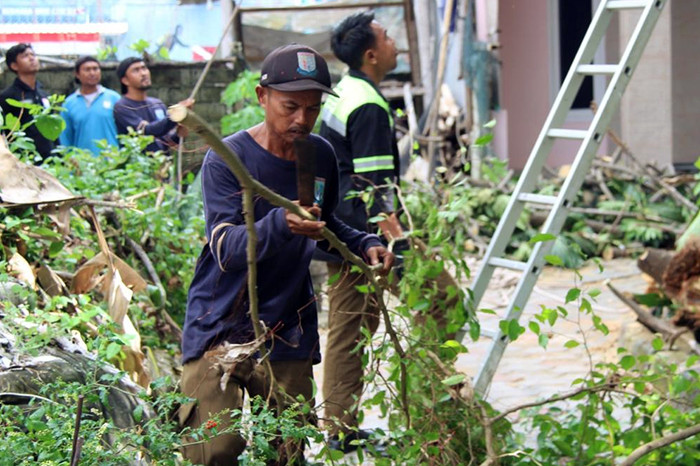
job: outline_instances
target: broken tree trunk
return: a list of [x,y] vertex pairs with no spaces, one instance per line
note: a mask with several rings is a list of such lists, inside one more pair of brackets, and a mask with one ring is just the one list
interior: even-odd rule
[[667,250],[657,249],[647,249],[642,256],[639,257],[637,261],[637,265],[640,270],[653,278],[657,284],[662,285],[663,283],[663,276],[673,256],[673,252]]

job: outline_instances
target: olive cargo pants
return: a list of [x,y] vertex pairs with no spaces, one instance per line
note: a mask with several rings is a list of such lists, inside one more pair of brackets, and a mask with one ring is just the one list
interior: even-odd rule
[[[342,431],[347,433],[358,427],[358,407],[364,384],[362,360],[365,348],[354,351],[362,338],[361,328],[365,328],[373,335],[378,326],[380,310],[373,295],[358,291],[355,287],[369,283],[362,273],[351,272],[350,264],[328,262],[328,273],[330,278],[339,273],[339,278],[328,288],[329,309],[327,342],[323,358],[323,383],[322,388],[325,424],[330,434],[335,435]],[[439,328],[444,328],[447,321],[445,310],[455,306],[459,298],[456,296],[447,301],[447,286],[459,286],[451,275],[444,270],[434,280],[438,292],[436,303],[427,313],[435,320]],[[412,241],[412,248],[425,253],[425,245],[419,241]],[[443,309],[436,305],[440,301],[446,301]],[[416,316],[414,322],[420,324],[422,317]],[[392,287],[392,293],[398,295],[398,288]],[[446,334],[445,339],[454,338],[454,335]]]
[[[244,390],[252,397],[259,395],[266,399],[269,392],[269,383],[265,374],[264,367],[249,360],[239,363],[223,391],[219,384],[224,371],[219,367],[215,367],[209,359],[204,357],[184,364],[181,385],[181,389],[184,394],[197,400],[197,402],[184,405],[179,410],[180,426],[195,428],[207,423],[211,416],[225,409],[234,410],[239,409],[243,406]],[[192,442],[192,439],[184,439],[183,455],[195,464],[216,465],[238,465],[237,459],[244,450],[246,443],[244,438],[236,434],[221,434],[205,442]],[[278,385],[290,396],[294,398],[300,394],[307,400],[312,401],[312,382],[313,376],[312,365],[310,361],[271,361],[272,371]],[[303,445],[299,445],[292,457],[281,460],[282,464],[298,462],[303,458]],[[216,428],[221,431],[231,425],[231,416],[221,419]]]

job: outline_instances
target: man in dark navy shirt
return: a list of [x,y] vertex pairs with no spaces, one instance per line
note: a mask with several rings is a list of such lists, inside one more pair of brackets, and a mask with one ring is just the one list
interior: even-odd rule
[[[180,141],[178,131],[184,136],[184,128],[180,127],[167,117],[167,107],[161,100],[147,95],[147,91],[151,88],[151,74],[143,59],[138,57],[129,57],[120,62],[117,69],[117,74],[121,84],[122,97],[114,106],[113,112],[118,134],[128,134],[128,127],[144,135],[151,135],[155,140],[146,147],[146,151],[152,152],[159,150],[166,152]],[[187,99],[179,103],[190,108],[195,102],[191,99]]]
[[[309,266],[324,226],[334,232],[350,249],[371,264],[381,264],[387,273],[395,259],[375,235],[359,232],[342,223],[334,214],[338,199],[338,170],[332,147],[321,137],[310,134],[320,110],[322,93],[331,93],[329,72],[324,59],[311,48],[295,44],[276,49],[263,62],[260,83],[256,88],[258,100],[265,111],[265,122],[225,138],[224,143],[237,153],[252,176],[278,194],[293,200],[297,199],[295,139],[305,138],[315,146],[316,158],[314,206],[305,207],[317,220],[308,220],[259,198],[255,200],[254,212],[257,241],[257,292],[259,316],[271,334],[266,343],[275,382],[294,400],[299,395],[313,403],[313,364],[320,362],[317,313]],[[248,273],[246,251],[248,233],[243,216],[241,184],[218,154],[209,151],[202,165],[202,186],[208,243],[200,255],[190,289],[182,342],[183,360],[182,391],[197,400],[197,404],[183,406],[179,412],[182,425],[196,427],[223,409],[238,409],[242,406],[244,388],[250,396],[261,395],[267,399],[269,385],[260,366],[249,359],[239,363],[224,389],[219,388],[223,370],[205,353],[225,343],[241,344],[253,341],[255,337],[250,316],[246,281]],[[185,447],[184,455],[195,464],[234,464],[246,445],[242,436],[222,435],[207,442]],[[299,461],[304,447],[296,445],[291,456],[280,461]],[[231,424],[228,417],[221,428]]]
[[[24,125],[32,120],[32,117],[27,109],[16,107],[10,104],[6,99],[13,99],[20,102],[38,104],[48,109],[49,105],[48,95],[42,89],[41,84],[35,79],[41,65],[31,45],[27,43],[20,43],[8,49],[5,56],[7,65],[17,76],[12,84],[0,93],[0,106],[4,115],[11,114],[20,119],[20,124]],[[43,160],[51,156],[51,152],[55,146],[54,142],[41,134],[36,125],[32,124],[25,129],[26,135],[33,140],[37,151]]]

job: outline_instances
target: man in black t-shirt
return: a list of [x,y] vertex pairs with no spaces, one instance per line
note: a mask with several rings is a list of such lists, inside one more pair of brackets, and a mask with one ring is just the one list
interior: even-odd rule
[[[168,118],[166,105],[159,99],[147,96],[147,92],[152,86],[150,71],[142,58],[138,57],[129,57],[120,62],[117,69],[117,74],[121,84],[122,97],[114,106],[114,117],[118,134],[128,134],[128,127],[144,135],[152,135],[155,140],[145,148],[150,152],[160,150],[167,153],[170,148],[178,143],[180,137],[185,135],[184,129]],[[194,103],[193,99],[187,99],[179,103],[191,109]]]
[[[10,104],[6,99],[13,99],[20,102],[40,105],[47,109],[50,105],[47,93],[43,91],[41,85],[36,79],[40,64],[31,45],[27,43],[20,43],[8,49],[5,55],[7,65],[17,76],[12,84],[0,93],[0,105],[3,115],[11,114],[18,117],[21,125],[31,122],[33,118],[27,109],[17,107]],[[51,153],[55,146],[54,141],[48,139],[40,133],[35,124],[31,124],[24,130],[27,136],[33,140],[37,151],[43,160],[51,156]]]

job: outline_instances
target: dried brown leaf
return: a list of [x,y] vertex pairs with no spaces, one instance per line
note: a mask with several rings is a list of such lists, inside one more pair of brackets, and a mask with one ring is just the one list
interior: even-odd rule
[[8,262],[8,272],[17,279],[31,287],[31,289],[36,289],[36,277],[32,268],[23,256],[15,252]]

